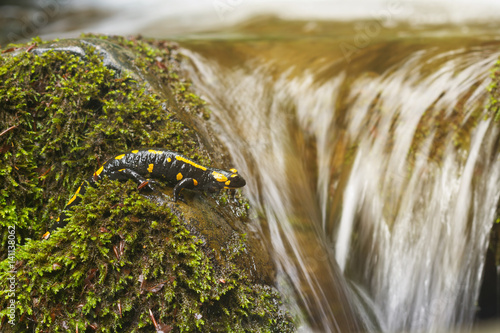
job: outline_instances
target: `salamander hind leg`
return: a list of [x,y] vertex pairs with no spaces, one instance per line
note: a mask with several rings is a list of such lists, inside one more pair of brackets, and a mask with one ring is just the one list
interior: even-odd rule
[[189,189],[193,189],[197,185],[197,181],[195,179],[191,178],[185,178],[176,184],[173,190],[174,202],[178,201],[180,199],[182,200],[181,196],[180,198],[180,193],[184,188]]

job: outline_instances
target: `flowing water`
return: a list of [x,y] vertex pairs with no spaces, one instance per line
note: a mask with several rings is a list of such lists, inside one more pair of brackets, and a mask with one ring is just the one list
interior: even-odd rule
[[288,32],[271,40],[255,38],[185,41],[181,43],[192,62],[187,69],[197,90],[209,103],[212,113],[212,123],[222,141],[226,143],[235,163],[248,180],[247,194],[256,212],[255,220],[277,263],[280,287],[301,318],[303,331],[338,332],[369,330],[431,332],[470,327],[474,319],[485,253],[500,194],[500,161],[498,153],[499,127],[486,112],[491,69],[500,55],[500,43],[475,39],[427,37],[424,41],[401,37],[385,41],[374,41],[368,46],[350,53],[339,47],[339,39],[313,40]]

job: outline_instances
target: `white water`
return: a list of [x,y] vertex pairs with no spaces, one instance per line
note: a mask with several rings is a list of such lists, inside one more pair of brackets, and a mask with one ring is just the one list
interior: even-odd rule
[[[326,290],[322,277],[308,273],[312,270],[324,269],[332,280],[337,277],[331,264],[332,255],[320,243],[316,249],[318,255],[322,257],[324,267],[318,266],[316,261],[312,262],[307,253],[301,250],[300,243],[317,242],[316,223],[314,192],[300,193],[307,220],[305,221],[297,217],[291,193],[299,187],[304,190],[303,183],[308,184],[307,174],[292,170],[301,166],[303,156],[290,151],[297,149],[294,145],[294,134],[288,126],[292,115],[287,111],[291,103],[299,102],[295,106],[302,110],[305,117],[310,106],[315,104],[318,110],[331,107],[333,99],[329,94],[337,89],[340,80],[336,79],[317,90],[312,88],[314,78],[310,77],[290,81],[285,76],[275,82],[267,74],[269,69],[263,66],[250,73],[240,70],[232,71],[222,68],[185,50],[196,62],[199,77],[192,71],[192,76],[202,93],[211,103],[212,119],[219,133],[222,142],[226,142],[235,163],[246,177],[248,189],[246,193],[257,209],[265,214],[267,224],[261,232],[269,235],[271,250],[278,266],[278,280],[285,284],[283,291],[290,296],[296,297],[295,303],[304,303],[305,313],[318,319],[322,331],[338,331],[336,320],[331,308],[329,296],[333,291]],[[307,92],[300,101],[291,99],[300,91],[304,92],[304,88]],[[289,171],[295,173],[300,177],[294,179],[294,184],[290,183]],[[302,330],[311,331],[307,321],[303,321]],[[345,298],[345,305],[349,307],[349,301]],[[309,296],[303,290],[308,290]]]
[[[340,225],[336,237],[336,259],[343,270],[350,260],[362,261],[364,269],[354,268],[352,273],[360,276],[372,292],[372,297],[382,312],[382,326],[384,331],[394,332],[403,330],[432,332],[472,322],[488,237],[499,198],[500,180],[500,161],[492,141],[497,134],[491,128],[491,119],[481,121],[472,132],[469,152],[457,151],[454,146],[453,133],[439,133],[439,128],[432,128],[422,148],[416,152],[409,152],[415,129],[424,112],[434,101],[439,100],[435,108],[443,108],[445,114],[450,115],[461,96],[471,89],[473,83],[481,82],[465,105],[471,105],[481,96],[489,82],[488,69],[499,55],[495,54],[481,61],[460,50],[453,59],[443,64],[439,70],[424,78],[419,73],[419,54],[376,83],[377,91],[365,90],[366,82],[361,83],[358,92],[355,88],[352,96],[358,96],[352,107],[353,115],[348,126],[350,135],[359,138],[359,147],[344,196],[344,206]],[[386,111],[379,120],[376,137],[359,126],[367,117],[368,105],[378,91],[383,92],[380,98],[380,108]],[[437,135],[445,135],[442,159],[434,160],[428,155]],[[391,122],[397,115],[398,121],[393,138],[387,135]],[[408,165],[407,158],[411,154],[417,156],[414,165]],[[359,233],[357,244],[352,244],[353,229]],[[393,140],[394,145],[390,151],[386,150],[387,140]],[[369,243],[371,247],[366,253],[361,248]]]
[[[347,74],[341,70],[328,80],[320,80],[305,68],[300,76],[287,71],[275,77],[269,75],[274,68],[264,62],[242,63],[240,67],[227,67],[188,50],[184,50],[194,61],[189,70],[197,88],[210,103],[213,124],[222,142],[226,142],[235,163],[248,180],[247,194],[257,211],[264,213],[268,223],[261,226],[262,235],[268,235],[269,245],[277,263],[282,290],[303,314],[302,330],[335,331],[364,329],[353,322],[360,321],[351,311],[360,315],[369,331],[377,321],[382,331],[438,332],[472,324],[486,247],[500,193],[500,162],[494,144],[499,128],[481,116],[477,125],[471,129],[470,144],[456,150],[454,132],[441,133],[437,123],[446,119],[431,116],[429,131],[417,151],[411,151],[413,138],[426,110],[432,105],[448,117],[453,115],[457,102],[467,93],[464,116],[456,124],[457,131],[476,110],[472,106],[486,104],[486,88],[489,83],[489,70],[499,56],[499,52],[459,49],[428,56],[425,51],[416,51],[378,77],[362,75],[353,81],[348,95],[349,105],[345,113],[345,122],[339,127],[339,92]],[[355,147],[351,168],[338,161],[339,146]],[[355,283],[372,309],[363,309],[343,276]],[[442,148],[442,157],[430,155],[434,145]],[[347,310],[342,314],[333,303],[340,301]],[[438,65],[428,74],[423,68],[434,62]],[[336,171],[348,176],[343,185]],[[332,205],[340,192],[341,205]],[[380,113],[373,115],[374,100]],[[311,162],[315,170],[308,170]]]
[[[123,35],[138,34],[155,38],[190,38],[195,34],[204,34],[233,26],[255,16],[273,15],[286,20],[362,20],[366,19],[384,22],[384,26],[392,26],[397,22],[408,23],[415,28],[427,25],[446,25],[450,27],[456,25],[464,35],[471,32],[474,22],[490,23],[489,29],[499,30],[500,2],[496,0],[311,0],[188,0],[181,1],[171,0],[87,0],[83,1],[69,0],[47,0],[39,2],[38,13],[29,17],[28,30],[35,30],[34,34],[41,35],[46,39],[68,37],[77,37],[83,32]],[[58,15],[54,22],[49,23],[43,20],[51,17]],[[72,13],[82,11],[81,17]],[[23,35],[25,39],[30,35]]]

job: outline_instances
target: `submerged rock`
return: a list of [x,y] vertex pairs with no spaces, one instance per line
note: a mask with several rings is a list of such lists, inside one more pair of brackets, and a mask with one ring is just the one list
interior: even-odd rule
[[[274,287],[274,270],[270,256],[248,229],[248,204],[239,192],[234,199],[226,194],[204,194],[184,191],[186,203],[171,201],[172,188],[166,186],[155,192],[138,191],[132,182],[119,183],[104,179],[97,188],[89,188],[79,205],[75,206],[67,226],[57,230],[48,241],[40,240],[41,234],[51,225],[80,182],[91,175],[107,158],[119,152],[141,147],[163,147],[186,155],[203,164],[228,169],[230,164],[221,143],[215,141],[205,123],[209,113],[202,100],[189,91],[189,84],[179,77],[182,58],[174,44],[89,36],[81,39],[43,43],[36,39],[32,44],[9,47],[3,51],[0,69],[0,150],[0,176],[1,180],[0,201],[2,249],[15,242],[15,258],[8,253],[0,253],[0,281],[7,286],[9,279],[16,279],[15,292],[1,291],[0,312],[2,331],[65,331],[70,330],[170,332],[215,331],[294,331],[294,326],[289,314],[282,307],[278,293]],[[15,304],[15,312],[8,309],[11,303]]]

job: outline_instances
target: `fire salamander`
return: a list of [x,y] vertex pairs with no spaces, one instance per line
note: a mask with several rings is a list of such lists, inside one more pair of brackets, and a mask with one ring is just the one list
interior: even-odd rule
[[238,173],[236,169],[231,169],[227,171],[203,166],[184,156],[175,152],[158,148],[135,150],[115,156],[107,161],[96,171],[90,179],[84,181],[69,200],[60,216],[50,230],[41,237],[48,239],[53,231],[67,224],[65,211],[80,202],[87,186],[95,186],[95,182],[106,175],[111,179],[123,180],[132,179],[139,184],[138,189],[146,187],[154,191],[153,182],[149,177],[164,181],[174,186],[173,197],[174,202],[179,199],[180,192],[184,189],[217,191],[221,189],[235,189],[245,186],[246,182]]

